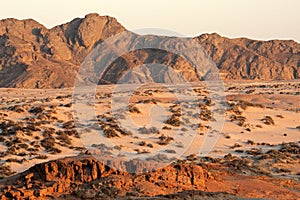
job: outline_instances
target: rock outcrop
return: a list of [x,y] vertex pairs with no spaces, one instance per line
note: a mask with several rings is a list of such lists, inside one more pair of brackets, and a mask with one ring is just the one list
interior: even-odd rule
[[13,177],[6,178],[0,181],[0,196],[2,200],[11,199],[94,199],[139,199],[139,197],[155,197],[152,199],[185,199],[189,198],[194,199],[243,199],[240,197],[253,198],[280,199],[299,199],[299,183],[295,181],[277,179],[270,177],[256,175],[252,176],[240,175],[235,171],[225,165],[214,163],[189,164],[180,162],[163,167],[156,170],[139,174],[116,170],[104,164],[92,156],[86,155],[85,156],[73,157],[50,161],[42,164],[38,164],[26,171]]
[[170,165],[152,172],[145,173],[139,175],[115,170],[105,165],[98,160],[91,156],[82,156],[84,157],[67,158],[36,165],[25,172],[6,180],[3,184],[3,188],[1,189],[2,199],[24,199],[30,197],[40,198],[48,196],[58,196],[62,194],[67,194],[76,193],[80,187],[92,184],[96,187],[95,191],[99,190],[103,191],[107,189],[111,190],[116,189],[119,195],[124,196],[128,193],[138,193],[145,196],[151,196],[174,193],[187,190],[200,190],[204,189],[205,180],[214,178],[209,173],[200,166],[184,164],[178,165]]
[[[97,45],[108,38],[127,30],[112,17],[90,14],[82,18],[77,18],[68,23],[49,29],[31,19],[26,20],[6,19],[0,21],[0,87],[33,88],[59,88],[72,87],[79,67],[86,57]],[[257,41],[244,38],[236,39],[230,39],[214,34],[205,34],[195,38],[201,44],[216,64],[225,79],[286,80],[300,79],[300,44],[293,41],[276,40],[272,41]],[[164,69],[156,70],[160,77],[155,77],[154,70],[142,68],[133,73],[128,74],[121,80],[116,79],[115,73],[123,75],[128,69],[148,63],[157,63],[172,67],[190,81],[198,81],[202,78],[193,72],[190,63],[182,58],[172,54],[153,49],[135,51],[123,55],[112,64],[110,70],[106,72],[105,77],[99,77],[100,83],[130,82],[135,83],[151,81],[173,83],[180,79],[170,80],[171,72]]]

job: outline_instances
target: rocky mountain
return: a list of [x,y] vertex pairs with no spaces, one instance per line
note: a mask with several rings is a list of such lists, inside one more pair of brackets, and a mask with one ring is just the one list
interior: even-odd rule
[[[68,23],[49,29],[31,19],[26,20],[6,19],[0,21],[0,87],[33,88],[57,88],[72,87],[77,72],[81,64],[89,53],[100,43],[108,38],[126,30],[115,18],[90,14],[82,18],[75,19]],[[300,44],[293,41],[276,40],[272,41],[257,41],[244,38],[236,39],[230,39],[214,34],[205,34],[193,39],[201,44],[220,70],[224,79],[287,80],[300,79]],[[152,49],[134,51],[123,55],[111,64],[110,68],[99,79],[101,83],[116,83],[123,75],[123,81],[131,83],[152,81],[159,82],[177,82],[179,78],[171,79],[173,73],[164,68],[158,70],[154,68],[142,68],[126,74],[127,70],[146,63],[157,63],[166,65],[179,72],[186,79],[190,81],[199,81],[202,77],[192,70],[190,63],[182,58],[167,52]],[[135,38],[140,36],[131,33]]]
[[246,38],[233,39],[229,39],[216,34],[205,34],[198,37],[197,38],[202,45],[221,71],[224,73],[225,79],[275,80],[285,80],[300,79],[300,44],[290,40],[286,41],[282,40],[262,41],[251,40]]
[[114,18],[108,17],[102,17],[97,14],[91,14],[82,19],[77,18],[68,23],[48,29],[32,19],[26,20],[7,19],[0,21],[0,87],[6,87],[29,88],[55,88],[72,87],[74,83],[74,79],[77,71],[80,65],[83,60],[99,41],[104,40],[109,36],[125,30]]

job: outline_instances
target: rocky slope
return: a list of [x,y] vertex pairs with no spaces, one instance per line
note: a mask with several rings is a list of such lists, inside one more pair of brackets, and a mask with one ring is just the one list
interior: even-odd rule
[[74,79],[79,66],[88,53],[94,48],[94,45],[112,35],[125,30],[115,19],[107,16],[103,17],[96,14],[91,14],[82,19],[75,19],[68,23],[47,30],[44,26],[33,20],[25,20],[7,19],[0,21],[0,87],[7,87],[36,88],[54,88],[71,87],[74,83]]
[[245,38],[233,39],[229,39],[216,34],[204,34],[197,38],[214,61],[224,74],[226,79],[244,79],[267,80],[291,80],[300,78],[300,44],[293,41],[274,40],[270,41],[258,41]]
[[[49,29],[31,19],[27,20],[5,19],[0,21],[0,87],[35,88],[60,88],[73,86],[77,70],[86,57],[97,44],[110,37],[127,30],[115,19],[107,16],[100,16],[97,14],[89,14],[82,19],[78,18],[68,23]],[[235,79],[278,80],[276,79],[289,80],[300,78],[300,44],[293,41],[256,41],[244,38],[238,39],[230,39],[214,34],[205,34],[196,38],[211,57],[221,71],[225,79]],[[146,63],[160,63],[169,66],[179,71],[186,78],[190,81],[197,81],[202,78],[194,74],[189,63],[183,59],[167,52],[161,52],[152,49],[131,52],[121,57],[113,63],[111,68],[103,77],[99,77],[104,83],[113,83],[117,82],[115,74],[124,75],[127,69]],[[163,75],[156,79],[152,69],[140,69],[135,73],[126,75],[124,78],[127,82],[144,82],[148,81],[169,82],[177,81],[179,79],[171,80],[167,79],[171,74],[168,70],[160,69],[158,73],[163,71]],[[138,76],[139,72],[143,76]],[[134,37],[138,37],[134,33]]]
[[[238,196],[252,198],[294,199],[300,198],[298,191],[300,186],[297,182],[272,179],[264,176],[241,176],[231,171],[226,167],[219,164],[191,164],[179,163],[170,165],[157,170],[140,174],[133,174],[112,169],[91,156],[79,156],[81,157],[66,158],[37,165],[18,175],[5,179],[0,182],[0,193],[1,199],[39,199],[44,198],[57,199],[101,199],[120,198],[129,199],[129,197],[159,197],[156,199],[185,199],[189,197],[194,199],[206,197],[208,199],[241,199],[233,196]],[[141,163],[138,167],[144,167]]]

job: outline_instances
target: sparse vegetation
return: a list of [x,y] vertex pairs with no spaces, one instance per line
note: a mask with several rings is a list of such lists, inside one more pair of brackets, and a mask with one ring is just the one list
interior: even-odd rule
[[262,122],[267,125],[275,125],[275,123],[272,117],[270,116],[266,116],[262,119],[261,120]]
[[52,148],[55,144],[55,139],[53,138],[46,138],[41,141],[41,145],[46,149],[47,149],[47,150]]
[[163,135],[159,137],[159,141],[157,143],[160,145],[168,145],[173,139],[174,141],[174,138],[167,136]]
[[242,116],[232,115],[230,117],[231,122],[235,122],[233,121],[238,122],[236,123],[240,126],[243,126],[244,125],[246,121],[246,117]]
[[155,127],[151,127],[147,129],[146,127],[142,127],[138,129],[139,133],[144,134],[159,134],[159,130]]
[[116,129],[111,128],[107,128],[103,130],[104,135],[108,138],[119,137],[119,136],[115,130]]
[[142,112],[135,106],[129,106],[129,112],[132,113],[140,114]]
[[172,126],[176,127],[180,127],[181,123],[182,122],[178,119],[179,118],[174,115],[174,114],[168,119],[167,119],[165,123]]
[[6,177],[10,176],[16,173],[16,172],[12,170],[10,166],[4,163],[5,164],[0,165],[0,179],[2,179]]
[[46,155],[39,155],[35,157],[35,159],[39,159],[44,160],[48,158],[48,156]]

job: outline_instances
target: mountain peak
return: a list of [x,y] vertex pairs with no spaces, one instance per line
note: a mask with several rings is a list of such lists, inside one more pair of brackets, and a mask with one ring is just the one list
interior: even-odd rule
[[96,18],[101,16],[97,13],[90,13],[86,15],[85,14],[85,18]]
[[[91,13],[82,18],[77,18],[67,23],[48,29],[32,19],[20,20],[9,18],[0,21],[0,87],[39,88],[49,88],[72,87],[78,69],[83,61],[96,45],[110,37],[127,30],[114,17],[102,16],[96,13]],[[300,78],[300,44],[294,42],[282,40],[270,41],[257,41],[244,38],[232,39],[223,37],[216,33],[203,34],[196,38],[223,73],[225,79],[240,79],[275,80],[279,79],[288,80]],[[141,51],[137,53],[135,51],[114,63],[115,68],[111,70],[108,82],[116,82],[114,72],[125,73],[127,64],[134,68],[135,63],[142,63],[147,59],[157,63],[159,58],[157,51]],[[185,62],[181,60],[172,60],[174,56],[165,55],[165,63],[172,63],[178,67],[183,73]]]

